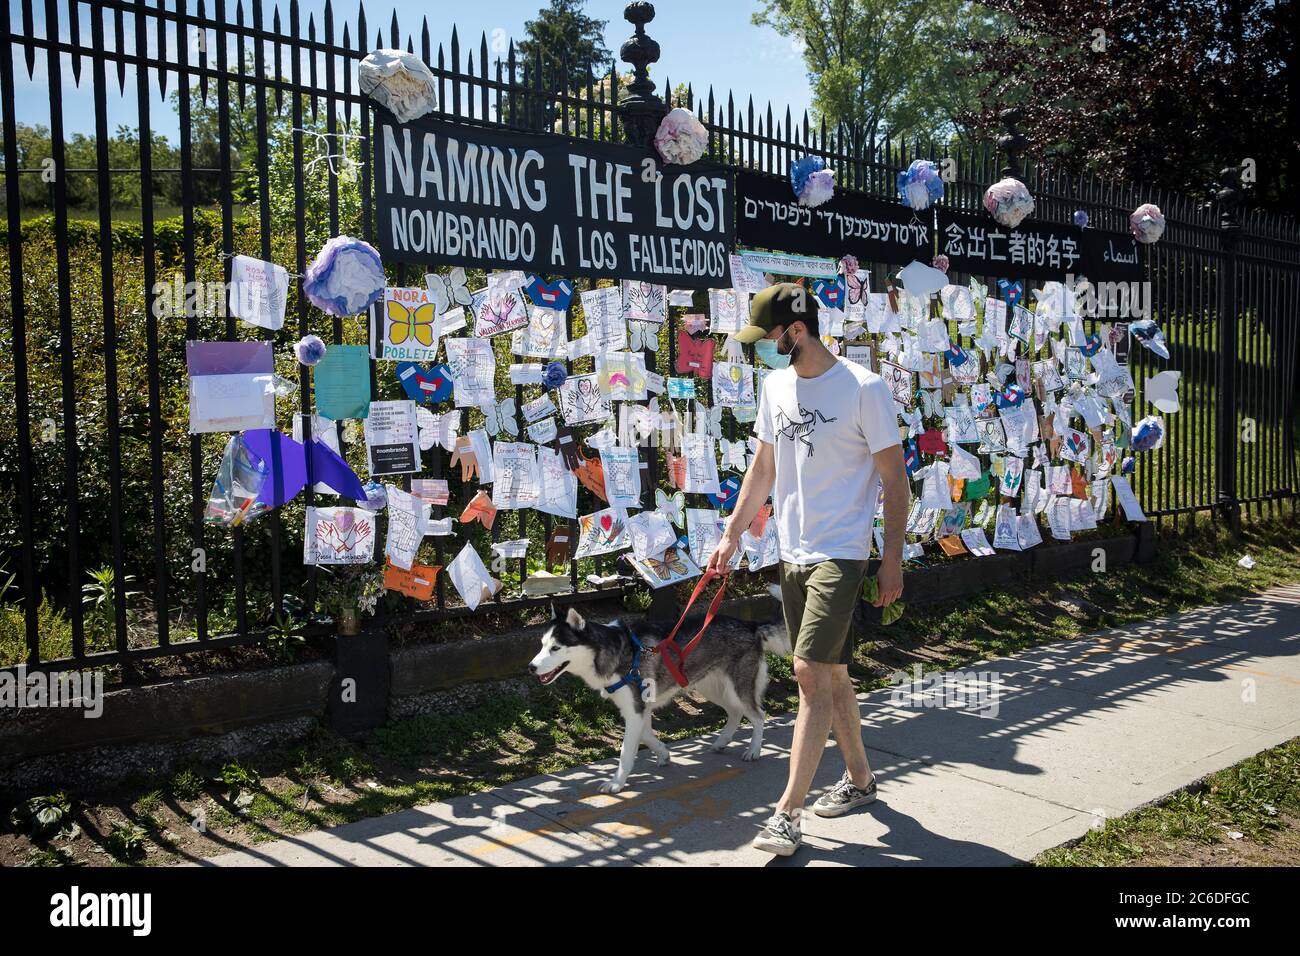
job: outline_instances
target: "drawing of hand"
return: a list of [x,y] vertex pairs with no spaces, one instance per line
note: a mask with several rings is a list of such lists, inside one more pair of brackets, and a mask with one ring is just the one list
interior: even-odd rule
[[563,564],[567,562],[574,549],[574,536],[572,527],[568,525],[561,525],[554,528],[548,540],[546,550],[548,564]]
[[455,466],[459,460],[461,468],[461,475],[462,481],[477,480],[478,476],[478,465],[475,454],[472,448],[472,442],[468,436],[457,437],[455,450],[450,460],[450,465]]
[[577,472],[582,464],[582,459],[579,447],[571,426],[565,425],[559,425],[556,434],[557,445],[565,465],[570,471]]

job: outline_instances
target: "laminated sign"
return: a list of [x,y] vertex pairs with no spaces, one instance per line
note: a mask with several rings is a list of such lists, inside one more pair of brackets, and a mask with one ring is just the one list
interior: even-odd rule
[[[403,125],[380,115],[375,130],[373,167],[376,171],[380,250],[386,260],[429,265],[457,264],[492,269],[521,269],[534,274],[628,279],[691,288],[730,287],[730,254],[734,246],[734,174],[724,166],[699,161],[687,167],[664,165],[650,149],[573,140],[557,135],[496,132],[423,117]],[[659,304],[652,303],[650,322],[658,316]],[[653,175],[647,175],[646,160],[654,160]]]

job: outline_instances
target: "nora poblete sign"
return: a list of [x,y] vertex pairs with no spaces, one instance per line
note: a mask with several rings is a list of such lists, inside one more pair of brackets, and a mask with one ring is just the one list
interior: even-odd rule
[[726,168],[715,164],[664,165],[648,150],[612,144],[581,142],[558,136],[490,130],[425,118],[404,125],[384,116],[378,120],[374,141],[380,252],[388,259],[426,265],[464,265],[493,269],[519,269],[554,276],[606,277],[653,281],[692,289],[730,286],[728,255],[734,244],[734,178]]

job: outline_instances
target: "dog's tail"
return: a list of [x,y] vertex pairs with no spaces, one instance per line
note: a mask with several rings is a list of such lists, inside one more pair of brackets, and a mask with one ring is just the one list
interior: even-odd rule
[[781,656],[790,656],[792,652],[788,631],[783,623],[761,625],[757,631],[757,635],[760,639],[763,651]]

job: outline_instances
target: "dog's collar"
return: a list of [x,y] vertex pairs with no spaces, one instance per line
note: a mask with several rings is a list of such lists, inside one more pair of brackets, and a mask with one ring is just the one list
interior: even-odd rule
[[640,665],[643,649],[643,645],[629,628],[628,634],[635,646],[634,656],[628,673],[615,683],[604,688],[605,693],[611,695],[626,685],[634,685],[639,696],[643,691],[643,683],[640,674]]

